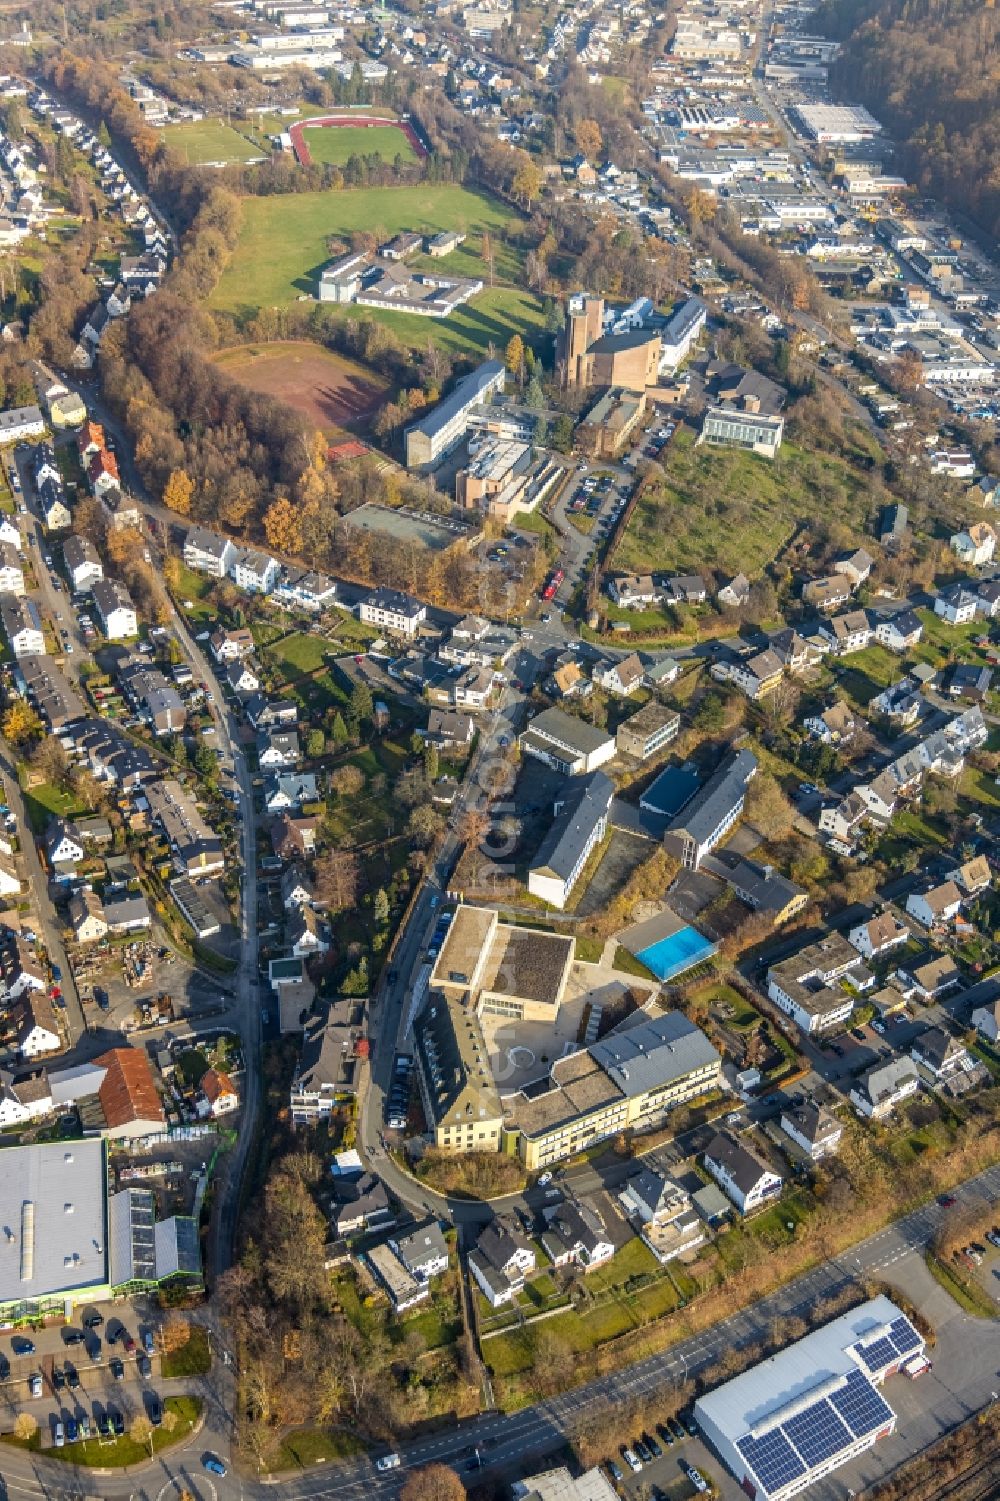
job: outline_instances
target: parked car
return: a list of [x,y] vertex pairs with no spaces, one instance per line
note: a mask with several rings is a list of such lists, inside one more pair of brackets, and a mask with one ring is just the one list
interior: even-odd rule
[[65,1427],[67,1441],[72,1443],[78,1438],[78,1425],[76,1419],[72,1416],[67,1416]]
[[634,1446],[635,1452],[643,1464],[647,1464],[651,1462],[653,1457],[651,1451],[643,1440],[641,1439],[635,1442]]
[[42,1379],[40,1373],[34,1373],[29,1379],[29,1391],[32,1398],[38,1398],[42,1396]]
[[210,1455],[203,1460],[203,1466],[205,1470],[220,1477],[224,1477],[227,1473],[227,1469],[223,1461],[214,1455]]
[[125,1370],[123,1361],[117,1356],[110,1361],[110,1369],[114,1379],[120,1381],[125,1379]]
[[64,1368],[68,1387],[71,1390],[77,1390],[80,1386],[80,1379],[77,1370],[71,1363],[67,1362]]
[[147,1400],[147,1412],[150,1422],[155,1426],[161,1426],[163,1417],[162,1405],[159,1399],[155,1394],[151,1394]]
[[688,1478],[695,1488],[700,1493],[707,1493],[709,1489],[708,1483],[703,1475],[692,1465],[689,1464],[685,1466],[685,1472]]
[[620,1452],[628,1467],[635,1473],[641,1472],[642,1467],[642,1463],[635,1451],[627,1446],[622,1446]]
[[624,1475],[621,1469],[614,1460],[609,1460],[605,1463],[609,1475],[614,1482],[621,1483],[624,1479]]
[[13,1352],[18,1355],[29,1355],[35,1353],[35,1345],[33,1341],[24,1336],[14,1336],[11,1343]]
[[110,1414],[113,1428],[116,1436],[122,1436],[125,1430],[124,1417],[122,1413],[116,1409],[111,1409]]
[[65,1433],[62,1421],[57,1420],[54,1424],[53,1429],[53,1439],[55,1447],[63,1447],[65,1444]]

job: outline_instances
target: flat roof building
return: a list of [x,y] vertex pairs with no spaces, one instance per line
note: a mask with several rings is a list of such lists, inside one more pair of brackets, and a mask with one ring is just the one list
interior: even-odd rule
[[615,741],[605,732],[557,708],[549,708],[533,718],[519,738],[522,750],[567,775],[578,775],[595,770],[615,755]]
[[13,1322],[61,1309],[67,1301],[76,1302],[108,1295],[109,1287],[107,1167],[104,1142],[97,1139],[37,1143],[6,1148],[0,1154],[0,1220],[6,1231],[0,1238],[0,1313]]
[[693,1414],[700,1430],[746,1492],[762,1501],[786,1501],[845,1465],[894,1431],[897,1418],[878,1388],[906,1362],[923,1354],[924,1339],[897,1306],[881,1295],[848,1312],[697,1400]]
[[406,466],[412,469],[430,469],[465,436],[473,408],[503,390],[506,369],[501,361],[489,359],[460,381],[449,395],[439,402],[427,416],[405,430]]
[[747,787],[757,768],[756,759],[749,750],[741,750],[729,755],[711,778],[690,800],[669,826],[665,839],[667,847],[678,855],[685,867],[697,870],[704,856],[720,842],[735,824],[743,810]]

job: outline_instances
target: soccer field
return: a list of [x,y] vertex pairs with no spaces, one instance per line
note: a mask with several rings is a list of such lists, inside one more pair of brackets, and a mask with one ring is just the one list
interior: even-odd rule
[[405,162],[415,162],[416,154],[404,131],[393,125],[358,126],[318,126],[304,129],[301,135],[313,162],[343,166],[353,154],[362,157],[377,154],[390,164],[397,155]]
[[244,163],[265,157],[267,153],[255,145],[237,130],[218,120],[205,120],[166,126],[161,134],[165,144],[192,165],[203,165],[224,162]]
[[443,320],[328,304],[329,316],[373,317],[388,324],[407,345],[424,346],[429,338],[442,347],[457,351],[479,351],[491,343],[505,343],[515,331],[532,340],[542,328],[541,300],[521,287],[523,256],[517,245],[500,243],[500,233],[516,231],[521,221],[513,210],[490,196],[450,184],[422,184],[412,187],[301,194],[244,199],[241,242],[209,301],[211,306],[237,316],[250,315],[262,306],[289,304],[304,295],[315,296],[320,271],[331,260],[328,238],[339,235],[346,239],[356,230],[372,230],[385,239],[401,231],[432,232],[455,228],[468,236],[458,252],[442,260],[427,260],[426,266],[489,280],[480,256],[484,231],[494,236],[496,284]]

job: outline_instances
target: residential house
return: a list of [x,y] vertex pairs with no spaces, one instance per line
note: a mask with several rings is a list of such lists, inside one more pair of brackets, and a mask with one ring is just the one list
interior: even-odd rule
[[224,664],[240,660],[251,655],[256,647],[252,631],[246,627],[231,629],[217,627],[212,633],[209,644],[212,655],[217,663]]
[[956,583],[942,591],[935,597],[934,606],[935,613],[944,619],[949,625],[960,625],[970,623],[975,617],[978,605],[978,596],[961,584]]
[[985,703],[990,692],[994,672],[990,668],[971,663],[955,663],[948,669],[945,685],[948,696],[968,702]]
[[850,944],[867,960],[880,958],[897,947],[908,942],[910,935],[907,926],[888,909],[879,914],[874,915],[850,929],[848,936]]
[[261,680],[252,662],[246,658],[240,658],[226,663],[223,680],[232,693],[239,695],[250,695],[260,690]]
[[896,969],[894,978],[908,1000],[915,996],[925,1003],[929,1003],[961,985],[962,978],[953,958],[949,955],[925,949],[913,958],[907,960]]
[[[809,643],[801,634],[789,627],[774,633],[768,638],[770,647],[787,671],[793,675],[798,675],[816,664],[820,659],[822,652]],[[823,642],[823,650],[828,650],[828,643]]]
[[138,621],[135,607],[125,587],[116,580],[101,579],[94,582],[91,593],[105,637],[109,640],[123,640],[138,635]]
[[860,587],[868,578],[874,565],[874,559],[864,548],[860,548],[852,553],[837,560],[833,566],[834,572],[845,575],[849,580],[854,588]]
[[359,604],[359,618],[364,622],[398,635],[411,639],[416,636],[421,623],[426,619],[426,605],[401,592],[389,589],[379,589]]
[[623,609],[640,609],[652,607],[663,598],[663,591],[655,584],[651,575],[620,575],[612,578],[608,586],[608,592],[614,603]]
[[30,1059],[61,1050],[62,1041],[53,1005],[46,992],[32,989],[21,994],[9,1012],[9,1019],[13,1027],[17,1050],[22,1058]]
[[[91,457],[106,448],[106,440],[103,426],[92,420],[86,420],[77,434],[76,445],[78,454],[81,464],[85,466]],[[36,484],[39,478],[36,474]],[[54,455],[52,460],[54,468]]]
[[851,600],[853,592],[852,582],[846,575],[839,573],[808,580],[803,587],[802,594],[803,601],[819,611],[831,612],[841,608]]
[[14,595],[1,595],[0,600],[0,620],[9,648],[16,659],[31,655],[45,655],[46,643],[38,607],[33,599]]
[[365,1172],[351,1177],[340,1176],[335,1180],[334,1189],[337,1201],[332,1213],[334,1229],[339,1236],[387,1228],[394,1218],[387,1189],[382,1181],[372,1173]]
[[749,601],[751,588],[749,579],[742,573],[738,573],[718,591],[717,598],[720,605],[727,608],[738,609],[744,607]]
[[66,502],[65,492],[60,482],[47,477],[37,486],[37,504],[44,524],[48,532],[62,531],[69,527],[72,521],[72,514]]
[[717,1133],[705,1149],[703,1160],[706,1169],[743,1215],[746,1215],[781,1195],[784,1180],[754,1151],[727,1133]]
[[712,676],[722,681],[731,681],[753,701],[759,701],[777,688],[782,680],[784,668],[777,654],[769,648],[717,661],[711,668]]
[[406,1234],[390,1239],[389,1244],[409,1274],[419,1282],[427,1283],[447,1269],[449,1262],[448,1248],[439,1224],[435,1221],[431,1221]]
[[257,747],[258,763],[262,770],[294,768],[301,757],[299,738],[296,730],[267,730],[257,735]]
[[273,814],[302,807],[316,802],[319,796],[316,773],[294,771],[274,773],[265,777],[263,788],[264,805],[267,812]]
[[813,738],[828,746],[837,748],[850,742],[863,724],[844,701],[839,701],[820,713],[806,718],[803,725],[806,732]]
[[271,592],[274,599],[285,606],[312,614],[319,614],[335,602],[337,586],[334,581],[322,574],[307,570],[285,567],[280,572]]
[[616,742],[605,732],[556,708],[549,708],[533,718],[518,739],[523,753],[532,756],[566,775],[581,775],[595,770],[613,757]]
[[230,574],[236,586],[246,592],[264,595],[269,594],[279,574],[279,565],[276,559],[265,553],[251,549],[238,551],[230,564]]
[[589,696],[593,690],[593,684],[583,670],[578,655],[568,651],[558,658],[546,686],[546,691],[558,699],[581,698]]
[[66,539],[63,549],[63,555],[72,591],[76,593],[89,593],[96,582],[103,580],[104,574],[102,561],[95,545],[88,537],[75,534]]
[[83,841],[74,825],[57,817],[49,821],[44,838],[44,850],[49,863],[53,867],[74,865],[83,859],[85,853]]
[[923,623],[913,610],[905,609],[888,618],[878,620],[875,629],[875,638],[878,643],[897,653],[908,651],[920,641],[923,631]]
[[313,904],[315,896],[313,882],[300,865],[292,864],[282,874],[280,886],[282,905],[287,912]]
[[830,643],[832,651],[839,656],[845,656],[867,648],[870,644],[874,633],[867,614],[864,610],[853,610],[821,623],[818,633]]
[[103,449],[91,457],[88,462],[86,472],[92,494],[98,498],[110,490],[120,490],[121,482],[116,457],[110,451]]
[[923,1077],[934,1086],[958,1073],[970,1073],[974,1066],[967,1048],[942,1028],[935,1026],[927,1029],[914,1039],[910,1047],[910,1056]]
[[596,1208],[573,1198],[569,1198],[551,1207],[542,1209],[547,1228],[541,1235],[542,1246],[556,1265],[571,1263],[580,1266],[585,1272],[609,1261],[614,1256],[615,1247]]
[[151,927],[151,915],[145,896],[141,893],[129,893],[105,897],[104,904],[104,915],[110,932],[120,934],[143,931]]
[[949,544],[960,561],[968,567],[979,568],[992,561],[996,549],[997,535],[992,526],[986,522],[978,522],[951,536]]
[[691,606],[704,603],[707,598],[708,591],[703,578],[698,575],[688,575],[684,576],[672,576],[666,579],[664,585],[665,597],[673,603]]
[[949,874],[948,879],[956,883],[967,898],[978,895],[992,885],[992,872],[989,861],[986,856],[980,855],[964,862]]
[[314,909],[310,906],[301,904],[290,913],[286,928],[286,939],[292,956],[296,958],[307,958],[327,952],[331,946],[327,928]]
[[46,481],[50,481],[56,485],[62,487],[62,475],[56,460],[55,453],[50,443],[40,443],[32,450],[31,465],[32,475],[36,488],[40,488]]
[[984,1005],[977,1007],[972,1011],[971,1020],[973,1026],[982,1038],[996,1048],[1000,1039],[1000,999],[995,999]]
[[284,812],[271,829],[272,849],[283,859],[297,859],[310,856],[315,852],[319,821],[316,817],[294,818]]
[[16,870],[12,856],[6,852],[0,851],[0,897],[7,897],[19,895],[21,888],[21,882]]
[[612,694],[622,697],[629,697],[643,686],[644,670],[637,654],[632,652],[628,657],[597,666],[593,670],[593,681]]
[[789,1107],[783,1110],[780,1119],[780,1127],[793,1142],[814,1162],[837,1153],[843,1132],[842,1124],[824,1107],[811,1100],[806,1100],[802,1105]]
[[98,941],[107,935],[108,927],[100,897],[90,887],[83,887],[72,895],[68,907],[68,915],[77,943],[86,944]]
[[17,549],[8,542],[0,542],[0,594],[24,595],[25,589],[23,567]]
[[626,1215],[638,1229],[642,1238],[662,1263],[696,1249],[706,1238],[704,1224],[694,1208],[690,1194],[672,1179],[648,1167],[644,1167],[626,1182],[618,1195],[619,1202]]
[[213,1119],[234,1112],[239,1106],[239,1095],[229,1075],[223,1071],[211,1067],[203,1076],[200,1085],[201,1092],[207,1104],[208,1113]]
[[880,1121],[891,1115],[900,1104],[917,1093],[920,1087],[920,1081],[913,1063],[907,1059],[892,1059],[874,1066],[861,1075],[851,1086],[849,1098],[856,1111],[866,1119]]
[[476,1246],[469,1256],[469,1270],[493,1309],[512,1302],[523,1287],[526,1275],[535,1269],[537,1257],[534,1248],[514,1223],[495,1218],[486,1226],[477,1239]]
[[486,708],[495,688],[495,677],[491,668],[471,667],[451,681],[451,698],[456,707],[479,711]]
[[185,565],[193,570],[203,572],[220,579],[229,575],[237,551],[231,540],[197,526],[189,530],[184,541],[183,556]]
[[789,920],[805,908],[809,901],[808,892],[780,874],[774,867],[723,851],[706,859],[706,869],[721,876],[740,899],[755,912],[768,913],[776,927]]
[[147,786],[145,793],[151,816],[161,829],[170,848],[174,867],[181,876],[194,880],[216,874],[224,868],[225,858],[222,841],[203,817],[194,799],[176,779],[167,777]]
[[914,892],[907,897],[906,911],[925,928],[931,928],[937,925],[951,922],[960,912],[963,900],[963,893],[954,881],[948,880],[923,892]]
[[890,684],[878,695],[870,700],[869,708],[873,713],[883,715],[899,728],[906,728],[914,724],[920,717],[923,701],[920,694],[919,684],[913,676],[908,675]]
[[470,715],[451,710],[439,708],[433,708],[429,711],[427,727],[423,735],[426,740],[443,748],[458,747],[468,747],[474,737],[476,728],[474,719]]
[[49,1114],[53,1107],[51,1088],[46,1070],[42,1068],[16,1077],[7,1071],[0,1072],[0,1128],[19,1126]]
[[987,619],[995,619],[1000,612],[1000,580],[990,579],[980,581],[976,588],[976,592],[978,600],[978,612]]

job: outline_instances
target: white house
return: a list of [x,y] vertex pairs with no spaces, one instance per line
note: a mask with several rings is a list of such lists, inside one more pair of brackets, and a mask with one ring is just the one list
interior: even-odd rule
[[30,1059],[57,1051],[62,1045],[52,1005],[46,996],[30,992],[23,994],[10,1014],[15,1026],[18,1050],[22,1058]]
[[257,737],[258,763],[262,769],[278,769],[295,768],[300,758],[300,746],[297,732],[293,730],[273,730],[264,732]]
[[364,622],[408,638],[415,636],[421,623],[426,619],[426,606],[403,593],[389,589],[379,589],[359,604],[359,618]]
[[974,1009],[971,1015],[972,1024],[980,1035],[988,1042],[996,1046],[1000,1037],[1000,998]]
[[888,619],[881,620],[876,624],[875,633],[876,641],[894,652],[901,653],[910,649],[920,641],[923,631],[923,624],[914,611],[907,609]]
[[975,1065],[967,1049],[963,1044],[939,1027],[930,1027],[913,1040],[910,1049],[910,1056],[922,1074],[936,1084],[958,1073],[970,1073]]
[[961,562],[970,567],[981,567],[993,560],[998,535],[988,522],[978,522],[951,536],[950,546]]
[[706,1147],[703,1165],[744,1216],[781,1195],[784,1180],[758,1156],[726,1133],[718,1133]]
[[0,853],[0,897],[6,897],[16,895],[21,891],[21,882],[17,874],[13,860],[9,855]]
[[878,958],[899,945],[908,942],[909,930],[892,912],[887,911],[870,918],[852,928],[848,934],[849,941],[865,959]]
[[512,1301],[523,1286],[526,1275],[535,1269],[537,1259],[534,1247],[514,1225],[495,1219],[481,1233],[469,1258],[469,1269],[491,1306],[495,1308]]
[[104,573],[102,561],[95,545],[89,538],[74,534],[64,542],[63,555],[73,592],[80,593],[90,592],[94,584],[104,578]]
[[237,694],[249,694],[258,691],[261,686],[261,681],[252,663],[246,659],[239,659],[228,662],[223,678],[231,691]]
[[200,571],[221,579],[229,573],[237,550],[229,539],[200,527],[194,527],[187,534],[184,544],[183,555],[186,566],[196,571]]
[[948,623],[954,625],[966,624],[974,620],[977,611],[978,601],[977,595],[960,584],[955,584],[937,595],[934,602],[934,611]]
[[809,1099],[800,1106],[788,1108],[781,1113],[780,1127],[811,1160],[816,1161],[837,1152],[843,1132],[842,1124],[827,1110]]
[[92,589],[93,600],[101,622],[103,632],[107,640],[123,640],[138,635],[138,622],[135,607],[125,587],[116,581],[103,578],[94,582]]
[[849,1098],[856,1111],[866,1119],[881,1120],[890,1115],[902,1102],[916,1094],[921,1086],[914,1064],[909,1059],[892,1059],[868,1070],[852,1085]]
[[29,655],[45,655],[46,648],[40,613],[34,600],[16,595],[0,595],[0,622],[12,653],[17,658]]
[[963,899],[962,892],[954,881],[949,880],[922,893],[912,893],[907,897],[906,912],[927,929],[939,924],[951,921],[960,913]]
[[269,594],[274,585],[280,572],[278,562],[268,554],[255,550],[250,549],[237,552],[230,565],[230,572],[235,585],[247,592],[261,594]]
[[619,697],[629,697],[643,685],[645,673],[637,653],[633,653],[623,659],[595,667],[593,673],[593,680],[607,691]]
[[0,542],[0,594],[23,595],[25,591],[24,574],[18,551],[10,543]]

